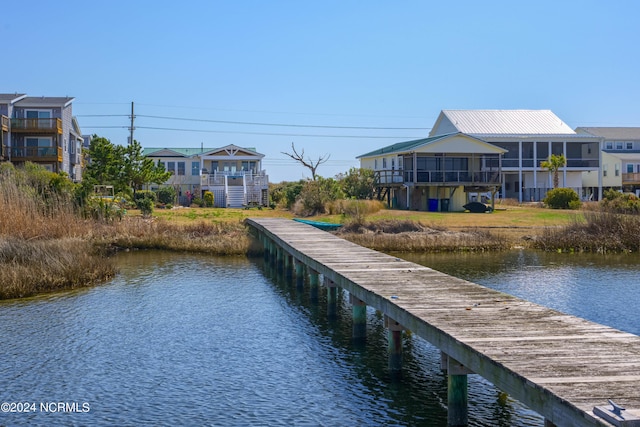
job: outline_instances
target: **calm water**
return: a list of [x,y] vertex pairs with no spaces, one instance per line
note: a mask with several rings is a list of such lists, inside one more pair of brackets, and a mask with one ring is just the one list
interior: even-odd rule
[[[119,255],[120,275],[110,283],[96,288],[21,301],[0,302],[0,402],[35,403],[35,413],[0,413],[0,426],[65,425],[91,426],[186,425],[193,426],[298,425],[346,426],[363,425],[446,426],[446,379],[439,370],[439,351],[418,338],[405,338],[405,365],[402,382],[392,380],[387,374],[386,336],[381,317],[370,309],[367,344],[351,343],[350,306],[343,300],[336,319],[327,319],[324,294],[318,303],[310,302],[307,294],[263,266],[261,261],[148,252]],[[640,323],[634,310],[639,306],[638,258],[599,258],[550,256],[520,252],[514,254],[470,257],[434,256],[412,259],[446,272],[638,334]],[[475,375],[469,377],[470,426],[541,426],[541,418]],[[609,302],[603,308],[601,298]]]

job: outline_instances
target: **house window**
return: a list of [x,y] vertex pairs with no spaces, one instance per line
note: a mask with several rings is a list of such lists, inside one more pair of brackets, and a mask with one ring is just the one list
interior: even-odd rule
[[172,172],[174,175],[175,173],[175,162],[173,161],[169,161],[171,162],[167,162],[167,171]]
[[616,150],[622,150],[623,148],[623,143],[621,141],[617,141],[619,142],[616,142]]
[[634,165],[632,164],[627,164],[627,173],[633,173],[634,171]]
[[385,169],[387,168],[387,160],[388,159],[384,158],[382,160],[382,168]]
[[609,141],[605,143],[605,149],[613,149],[613,142]]
[[192,176],[198,176],[200,173],[200,162],[198,162],[194,161],[193,163],[192,161],[192,173],[191,171]]
[[25,145],[28,147],[51,147],[53,146],[51,138],[33,137],[27,137],[29,138],[25,138]]
[[607,176],[607,172],[608,166],[609,165],[605,164],[603,166],[603,176],[605,177]]
[[378,168],[378,159],[374,159],[374,170],[377,170]]
[[626,149],[628,150],[632,150],[633,148],[633,142],[626,142]]
[[177,175],[185,175],[185,162],[177,162]]
[[620,176],[620,165],[616,163],[615,166],[615,177]]
[[51,111],[45,110],[26,110],[25,113],[27,119],[37,119],[37,127],[43,128],[47,128],[51,127],[51,119],[52,115]]
[[158,166],[162,166],[160,167],[165,168],[165,163],[159,160],[158,161]]

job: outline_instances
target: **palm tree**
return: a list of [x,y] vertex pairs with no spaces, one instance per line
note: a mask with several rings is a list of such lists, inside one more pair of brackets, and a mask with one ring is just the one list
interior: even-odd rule
[[554,189],[559,187],[559,179],[558,172],[560,168],[566,166],[567,162],[566,158],[564,154],[559,155],[551,154],[548,160],[541,162],[541,167],[547,169],[551,173],[553,173],[553,185]]

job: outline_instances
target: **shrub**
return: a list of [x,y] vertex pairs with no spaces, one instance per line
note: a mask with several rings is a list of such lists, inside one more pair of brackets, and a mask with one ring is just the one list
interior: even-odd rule
[[292,210],[296,215],[309,216],[320,213],[325,213],[330,202],[337,200],[343,196],[342,191],[337,181],[331,178],[327,179],[320,177],[315,181],[309,181],[305,182],[304,186]]
[[341,186],[344,193],[347,198],[364,199],[372,199],[374,195],[375,176],[373,170],[364,168],[351,168],[346,175],[340,181]]
[[580,200],[578,195],[573,189],[567,188],[556,188],[549,191],[546,196],[543,200],[544,204],[553,209],[578,209],[580,206]]
[[207,207],[213,207],[214,205],[214,196],[212,192],[210,191],[206,191],[203,196],[204,206]]
[[192,204],[198,206],[198,207],[202,207],[204,203],[203,199],[198,197],[194,197],[192,200]]
[[622,193],[612,189],[604,192],[601,204],[602,209],[607,212],[625,214],[631,214],[640,213],[640,200],[634,193]]
[[155,203],[156,199],[156,195],[154,192],[146,190],[141,190],[136,192],[134,199],[136,206],[141,212],[143,216],[147,217],[151,215],[153,211],[153,207]]
[[304,186],[305,181],[301,180],[296,182],[284,182],[277,184],[269,184],[269,196],[271,200],[270,205],[271,207],[279,206],[286,209],[291,209],[295,203]]
[[157,201],[163,204],[174,204],[176,197],[176,190],[172,187],[168,186],[166,187],[162,187],[155,191],[157,197]]

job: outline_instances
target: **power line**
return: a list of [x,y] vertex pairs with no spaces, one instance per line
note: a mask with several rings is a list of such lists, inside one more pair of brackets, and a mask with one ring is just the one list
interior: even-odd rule
[[257,132],[241,131],[229,131],[207,130],[176,128],[150,127],[146,126],[136,126],[136,129],[144,129],[170,131],[193,132],[208,133],[231,134],[262,135],[277,136],[306,137],[337,138],[377,139],[418,139],[424,136],[414,137],[416,136],[390,136],[368,135],[337,135],[315,134],[302,134],[280,133]]
[[142,117],[169,120],[173,120],[216,123],[249,125],[286,127],[309,128],[349,129],[391,130],[427,130],[432,128],[422,127],[418,128],[414,127],[379,127],[357,126],[345,126],[323,125],[291,124],[257,122],[226,121],[224,120],[200,119],[175,117],[148,115],[138,114],[137,117]]

